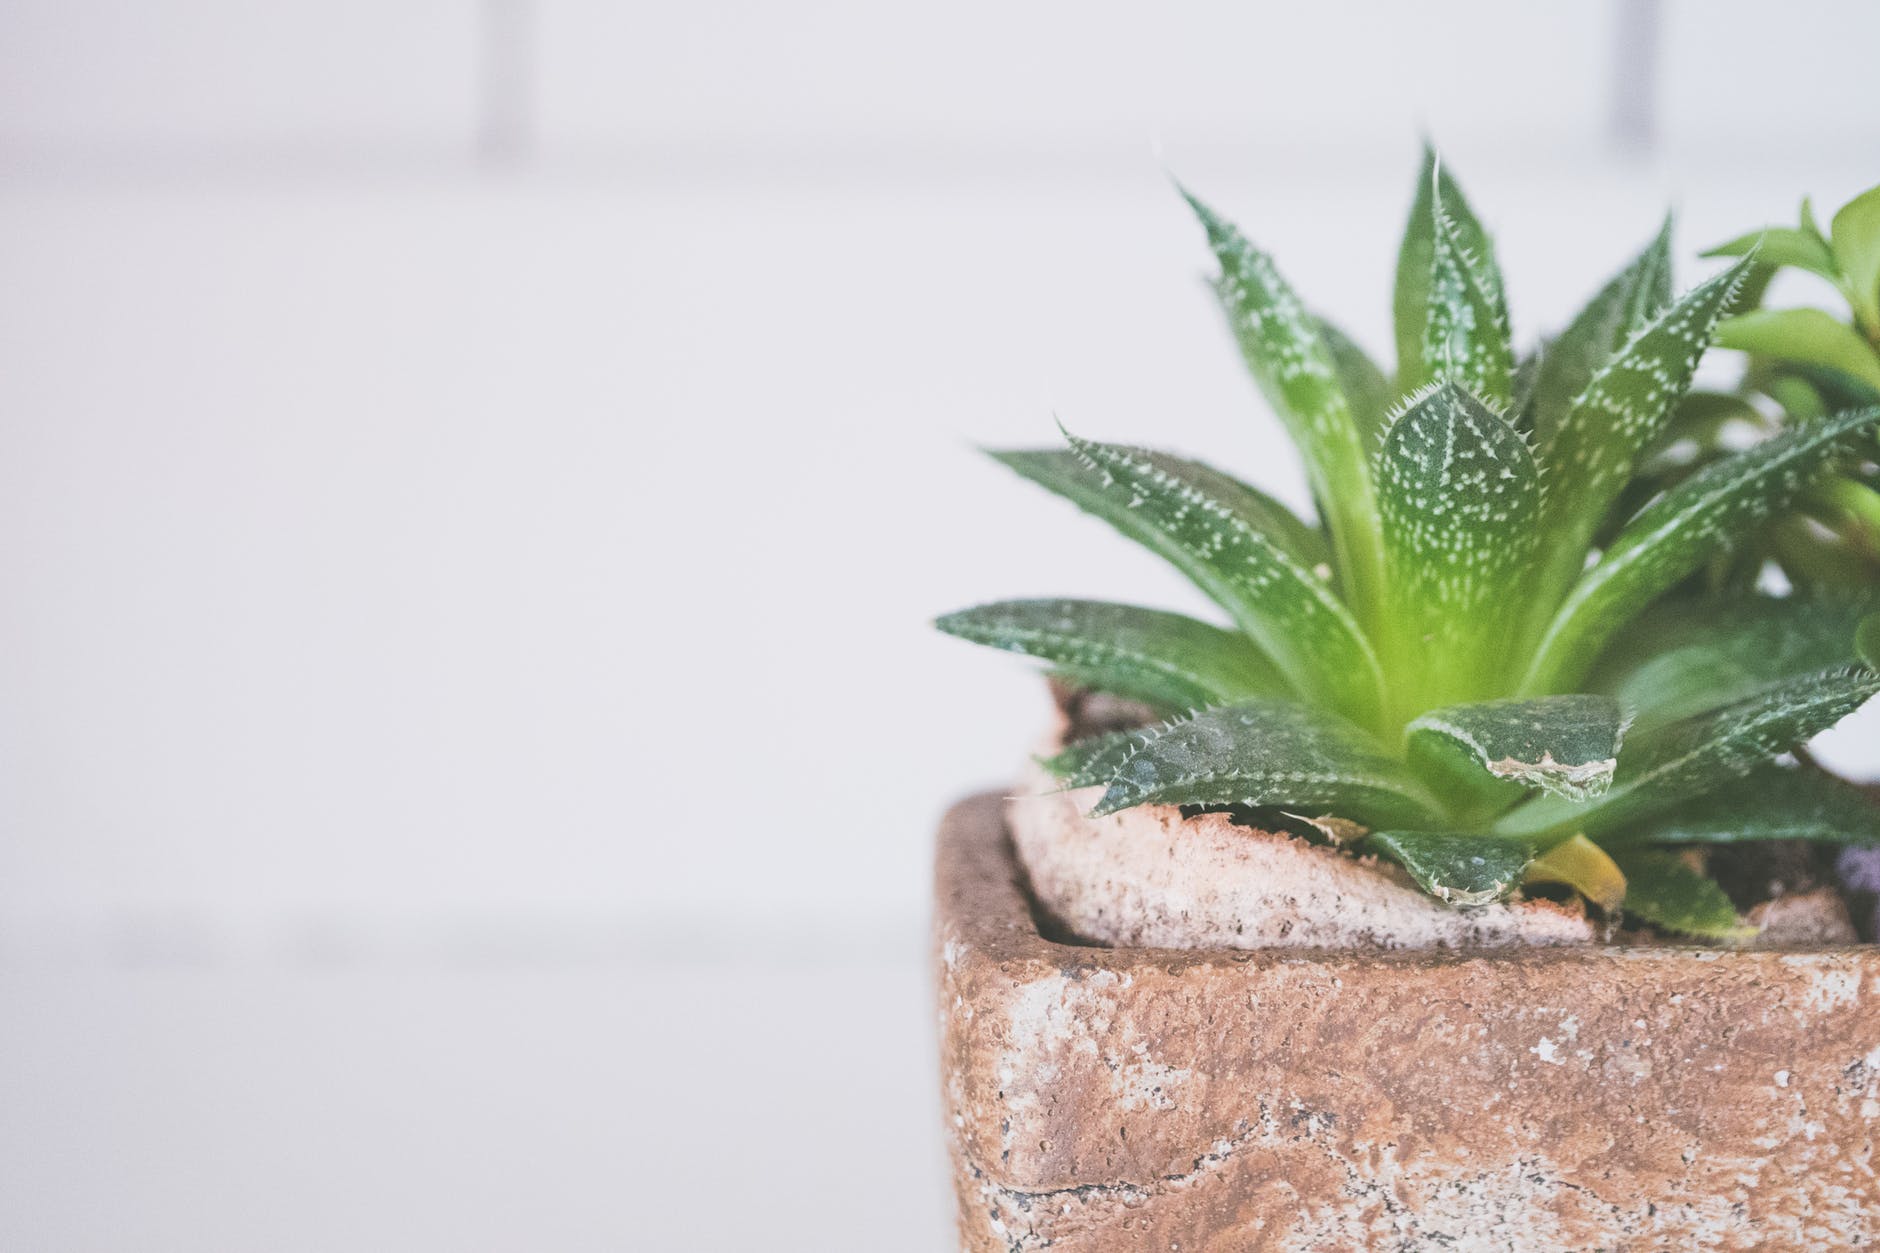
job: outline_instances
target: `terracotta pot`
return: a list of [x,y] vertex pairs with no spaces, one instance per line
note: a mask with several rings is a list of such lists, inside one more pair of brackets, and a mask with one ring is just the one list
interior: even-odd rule
[[1826,1249],[1880,1242],[1880,1188],[1873,1143],[1880,1112],[1880,950],[1730,951],[1588,945],[1491,953],[1121,948],[1064,942],[1040,928],[995,795],[956,806],[939,833],[936,930],[945,1104],[965,1250],[1104,1250],[1391,1249],[1512,1250],[1619,1248]]

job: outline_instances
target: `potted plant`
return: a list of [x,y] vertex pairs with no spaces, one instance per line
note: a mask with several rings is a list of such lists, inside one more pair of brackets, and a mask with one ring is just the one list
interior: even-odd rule
[[937,927],[946,1088],[964,1245],[974,1249],[1341,1247],[1820,1247],[1880,1239],[1872,1138],[1880,1106],[1880,957],[1853,941],[1840,895],[1805,845],[1880,841],[1880,811],[1856,788],[1789,754],[1880,691],[1880,598],[1870,580],[1779,595],[1709,575],[1829,481],[1869,471],[1880,408],[1841,407],[1675,473],[1657,458],[1716,326],[1739,305],[1760,253],[1673,299],[1668,227],[1539,351],[1516,358],[1492,244],[1451,176],[1428,156],[1397,267],[1395,377],[1302,303],[1262,251],[1191,196],[1221,270],[1216,289],[1245,359],[1306,460],[1319,524],[1200,461],[1066,436],[1069,448],[994,455],[1171,561],[1225,611],[1226,625],[1133,606],[1065,599],[1005,602],[942,617],[943,631],[1047,662],[1059,693],[1059,721],[1030,786],[958,807],[941,830]]

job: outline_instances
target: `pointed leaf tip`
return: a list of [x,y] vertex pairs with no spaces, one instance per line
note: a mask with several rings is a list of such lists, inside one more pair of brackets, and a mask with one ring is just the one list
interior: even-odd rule
[[1083,687],[1141,701],[1165,713],[1185,711],[1256,695],[1285,693],[1287,682],[1244,636],[1179,614],[1109,602],[1063,599],[1031,599],[986,604],[945,616],[935,624],[943,632],[975,643],[1045,661],[1061,676]]
[[1740,941],[1755,935],[1754,929],[1743,926],[1729,897],[1716,882],[1689,866],[1676,854],[1657,851],[1631,851],[1616,860],[1627,881],[1625,912],[1672,933],[1719,941]]
[[1383,855],[1403,867],[1420,888],[1440,900],[1463,909],[1484,906],[1506,898],[1519,886],[1534,856],[1533,846],[1519,842],[1498,840],[1478,835],[1422,831],[1381,831],[1368,836],[1362,850]]

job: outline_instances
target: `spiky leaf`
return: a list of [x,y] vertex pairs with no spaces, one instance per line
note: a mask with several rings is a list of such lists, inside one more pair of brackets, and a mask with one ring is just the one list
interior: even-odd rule
[[1144,733],[1139,729],[1125,729],[1084,738],[1066,746],[1056,754],[1039,759],[1039,765],[1059,780],[1068,789],[1108,783],[1116,769],[1140,741]]
[[[1135,512],[1130,496],[1114,491],[1107,474],[1071,448],[1058,449],[989,451],[989,455],[1028,479],[1061,496],[1116,528],[1124,536],[1158,553],[1196,581],[1191,555]],[[1330,551],[1322,534],[1278,501],[1238,479],[1205,463],[1161,452],[1138,450],[1138,455],[1171,479],[1190,485],[1236,515],[1309,570],[1330,564]]]
[[1691,867],[1675,854],[1652,851],[1631,851],[1616,859],[1627,880],[1626,913],[1670,932],[1711,940],[1747,939],[1754,932],[1741,924],[1731,900],[1716,883]]
[[1189,805],[1281,805],[1297,810],[1324,812],[1367,825],[1426,825],[1436,818],[1433,803],[1406,770],[1363,731],[1329,713],[1289,701],[1258,700],[1206,711],[1162,729],[1145,732],[1141,744],[1121,764],[1094,813],[1100,815],[1146,803]]
[[[1423,363],[1420,378],[1458,380],[1471,391],[1504,411],[1512,404],[1513,357],[1501,278],[1492,254],[1473,252],[1438,185],[1431,200],[1434,213],[1428,312],[1422,346]],[[1488,247],[1485,236],[1479,246]]]
[[1247,364],[1268,401],[1285,423],[1305,462],[1311,489],[1331,532],[1339,570],[1355,608],[1367,617],[1381,583],[1381,548],[1364,440],[1341,386],[1334,359],[1319,332],[1319,324],[1274,267],[1271,258],[1200,201],[1184,193],[1202,223],[1221,270],[1215,289]]
[[1631,263],[1596,294],[1557,338],[1547,344],[1541,354],[1531,407],[1533,431],[1542,447],[1551,446],[1567,414],[1601,369],[1630,338],[1662,313],[1669,301],[1671,221],[1668,217],[1656,238]]
[[1803,766],[1785,766],[1771,763],[1691,799],[1658,816],[1616,831],[1608,839],[1614,846],[1712,844],[1778,840],[1802,840],[1834,844],[1880,843],[1880,803],[1860,789],[1821,770]]
[[1569,887],[1610,915],[1620,908],[1626,897],[1627,881],[1619,867],[1605,851],[1584,836],[1578,835],[1555,846],[1529,864],[1523,883],[1554,883]]
[[1451,773],[1478,774],[1516,785],[1523,790],[1541,790],[1578,801],[1603,793],[1613,778],[1626,721],[1618,700],[1598,695],[1565,695],[1525,700],[1500,700],[1453,706],[1427,712],[1411,722],[1406,730],[1412,761],[1449,762]]
[[1543,518],[1551,552],[1544,587],[1563,587],[1578,571],[1587,543],[1628,479],[1637,460],[1665,423],[1675,402],[1689,387],[1695,368],[1749,263],[1745,261],[1699,286],[1662,313],[1601,367],[1558,425],[1540,443],[1538,458],[1562,485],[1549,493]]
[[1403,867],[1423,891],[1458,907],[1479,907],[1505,898],[1519,886],[1534,854],[1531,848],[1518,842],[1489,840],[1476,835],[1417,831],[1378,831],[1365,839],[1362,850],[1389,857]]
[[[1494,253],[1487,235],[1449,169],[1439,162],[1433,149],[1425,145],[1413,202],[1398,256],[1393,304],[1397,357],[1397,389],[1400,395],[1416,391],[1434,380],[1425,368],[1424,347],[1429,321],[1437,239],[1437,202],[1442,205],[1463,252],[1489,267],[1494,267]],[[1498,271],[1493,271],[1485,286],[1498,294],[1502,287]],[[1501,325],[1507,324],[1506,309],[1499,309]]]
[[1153,537],[1152,547],[1166,555],[1230,613],[1236,624],[1284,669],[1297,687],[1368,723],[1378,708],[1380,675],[1372,649],[1345,606],[1322,577],[1307,568],[1196,479],[1139,450],[1070,438],[1075,451],[1091,465],[1115,513],[1126,518],[1133,531]]
[[1880,671],[1880,613],[1864,619],[1857,630],[1856,645],[1858,655],[1867,666]]
[[1244,636],[1176,613],[1106,602],[1060,599],[1000,601],[947,615],[934,623],[939,630],[974,642],[1047,661],[1078,685],[1142,701],[1166,713],[1180,712],[1260,694],[1281,694],[1290,690],[1286,681]]
[[1790,680],[1721,709],[1633,736],[1607,793],[1581,804],[1550,796],[1539,797],[1510,812],[1495,824],[1496,832],[1514,836],[1563,836],[1578,832],[1596,836],[1665,812],[1678,802],[1719,785],[1804,742],[1857,709],[1880,689],[1880,672],[1863,665],[1824,670]]
[[1626,526],[1597,565],[1576,584],[1543,635],[1524,687],[1529,692],[1543,692],[1576,685],[1615,631],[1719,549],[1788,506],[1811,483],[1847,436],[1880,422],[1880,408],[1841,413],[1794,429],[1700,470],[1649,506]]
[[1606,666],[1596,685],[1638,712],[1638,729],[1664,724],[1741,700],[1791,678],[1855,661],[1855,633],[1863,615],[1880,602],[1876,595],[1796,595],[1786,597],[1755,596],[1684,601],[1660,607],[1626,634],[1623,655]]
[[1483,647],[1483,641],[1499,638],[1520,607],[1521,581],[1533,548],[1540,501],[1540,476],[1524,439],[1501,418],[1455,383],[1442,383],[1411,404],[1392,425],[1378,457],[1379,496],[1385,523],[1393,599],[1392,629],[1399,646],[1397,660],[1401,679],[1418,678],[1401,695],[1414,706],[1487,694],[1503,649]]
[[1857,319],[1872,333],[1880,333],[1880,185],[1863,193],[1837,211],[1830,225],[1832,247]]

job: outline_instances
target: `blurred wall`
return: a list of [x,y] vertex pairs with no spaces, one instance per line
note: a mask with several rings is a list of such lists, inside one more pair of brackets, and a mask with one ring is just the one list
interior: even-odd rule
[[0,944],[31,950],[122,941],[268,953],[312,931],[390,943],[471,923],[743,931],[918,932],[931,824],[949,796],[1007,777],[1042,725],[1042,696],[1021,667],[930,635],[932,613],[1005,594],[1095,594],[1185,606],[1195,598],[1149,559],[978,459],[971,444],[1050,442],[1054,415],[1080,431],[1205,451],[1297,502],[1293,459],[1245,380],[1198,281],[1207,258],[1166,177],[1179,174],[1272,248],[1308,297],[1381,350],[1391,259],[1423,130],[1440,140],[1499,239],[1522,338],[1556,324],[1676,205],[1685,283],[1698,246],[1871,184],[1880,143],[1870,72],[1880,7],[1850,3],[1422,4],[708,3],[8,0],[0,32]]

